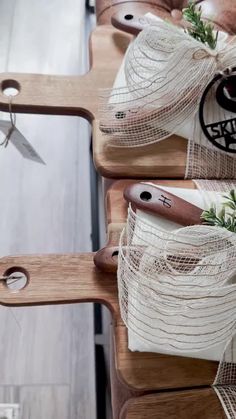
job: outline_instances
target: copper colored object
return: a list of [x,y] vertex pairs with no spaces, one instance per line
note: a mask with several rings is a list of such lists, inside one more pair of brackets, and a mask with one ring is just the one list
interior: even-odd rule
[[[190,203],[179,197],[168,192],[161,188],[149,184],[139,183],[135,183],[128,186],[124,189],[124,199],[132,204],[133,209],[139,209],[154,215],[157,215],[165,218],[170,221],[177,223],[183,226],[201,224],[201,215],[203,211],[202,209]],[[95,254],[94,261],[95,264],[101,271],[109,273],[115,273],[117,270],[117,258],[119,250],[118,246],[106,246],[100,250]]]
[[183,226],[201,224],[201,215],[203,211],[202,209],[167,191],[158,187],[153,186],[149,184],[136,183],[127,187],[124,191],[124,197],[126,201],[131,202],[133,207],[145,211],[154,215],[162,216],[163,217],[170,221],[175,222]]

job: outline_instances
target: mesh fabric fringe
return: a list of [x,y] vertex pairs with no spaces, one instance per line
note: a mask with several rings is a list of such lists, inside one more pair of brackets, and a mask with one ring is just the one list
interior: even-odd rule
[[[127,52],[121,71],[122,75],[120,87],[114,85],[113,89],[103,91],[100,106],[100,129],[107,138],[107,145],[114,147],[140,147],[164,140],[174,134],[186,138],[188,142],[188,156],[186,168],[186,178],[222,178],[226,179],[235,177],[236,159],[232,154],[220,151],[207,140],[201,131],[198,115],[199,103],[206,87],[217,72],[234,66],[236,61],[236,37],[226,44],[224,36],[219,37],[217,50],[212,50],[194,39],[179,28],[166,22],[153,22],[143,30],[131,44]],[[220,108],[216,103],[215,97],[209,94],[207,106],[207,119],[214,120],[230,119],[231,114]],[[233,143],[232,148],[236,147]]]
[[[222,228],[200,225],[181,228],[170,232],[162,229],[138,215],[129,207],[127,224],[121,236],[119,256],[118,275],[119,299],[122,317],[128,329],[142,341],[154,344],[161,353],[163,347],[173,353],[184,356],[186,352],[191,352],[192,356],[201,350],[212,348],[221,343],[229,342],[220,361],[218,372],[213,387],[220,400],[228,419],[236,419],[236,346],[235,329],[236,313],[235,309],[236,293],[236,235]],[[220,181],[196,180],[197,186],[206,190],[200,190],[210,206],[208,191],[227,192],[236,187],[236,182],[232,180]]]
[[235,272],[236,254],[236,238],[235,234],[221,228],[206,226],[193,226],[182,228],[173,232],[164,231],[148,223],[132,211],[130,206],[126,228],[122,234],[120,244],[118,278],[121,313],[126,326],[144,340],[154,343],[160,348],[165,344],[165,349],[176,350],[176,354],[182,354],[186,351],[198,351],[226,341],[233,333],[236,317],[235,307],[236,293],[236,286],[233,281]]

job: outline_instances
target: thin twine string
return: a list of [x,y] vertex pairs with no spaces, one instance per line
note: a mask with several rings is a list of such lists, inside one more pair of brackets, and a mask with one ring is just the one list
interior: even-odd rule
[[[7,279],[11,279],[11,282],[8,282],[9,285],[12,284],[16,283],[18,281],[22,278],[22,275],[18,276],[14,275],[10,275],[6,276],[0,277],[0,281],[6,282]],[[10,307],[8,307],[9,310],[21,334],[22,330],[22,328],[20,323],[15,314],[12,308]]]
[[[12,112],[12,100],[13,98],[10,94],[9,99],[9,111],[11,126],[8,131],[4,139],[0,144],[0,146],[4,146],[6,148],[15,129],[16,125],[16,114]],[[22,332],[22,329],[20,324],[12,308],[8,307],[9,310],[20,332]],[[11,278],[12,279],[11,284],[16,282],[22,277],[10,276],[5,276],[2,278],[0,278],[0,281],[6,281],[6,280]]]
[[0,146],[4,146],[5,148],[7,147],[11,137],[16,127],[16,114],[12,112],[12,100],[13,98],[10,94],[9,99],[9,111],[11,126],[8,131],[4,139],[0,144]]

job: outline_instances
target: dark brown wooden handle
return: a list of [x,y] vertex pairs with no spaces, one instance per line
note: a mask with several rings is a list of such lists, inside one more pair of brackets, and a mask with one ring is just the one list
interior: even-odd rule
[[[125,188],[124,193],[124,198],[136,208],[155,215],[159,215],[167,219],[167,220],[175,222],[183,226],[201,224],[201,215],[203,211],[202,209],[160,188],[148,184],[134,183]],[[102,271],[108,273],[116,273],[117,269],[117,260],[119,249],[117,246],[107,246],[97,252],[94,257],[94,262],[97,268]]]
[[167,219],[167,220],[175,222],[183,226],[201,224],[201,215],[203,211],[202,209],[158,187],[157,187],[148,184],[136,183],[128,186],[124,191],[124,198],[136,208],[150,213],[155,215],[159,215]]
[[[134,7],[130,13],[122,11],[118,12],[111,17],[111,21],[112,25],[118,29],[134,35],[138,35],[140,31],[141,31],[150,24],[155,23],[155,20],[150,17],[137,11],[134,14]],[[185,22],[182,19],[182,13],[180,10],[174,9],[170,13],[166,13],[166,11],[158,8],[155,12],[156,17],[158,17],[162,20],[166,20],[175,25],[185,26]]]
[[117,246],[108,246],[101,249],[95,254],[94,259],[94,263],[96,267],[100,270],[104,272],[111,273],[116,273],[117,269],[117,260],[119,249]]
[[111,22],[114,27],[121,30],[134,35],[138,35],[139,32],[143,30],[146,26],[150,24],[150,19],[144,16],[140,15],[135,15],[131,13],[125,13],[121,11],[112,16],[111,18]]

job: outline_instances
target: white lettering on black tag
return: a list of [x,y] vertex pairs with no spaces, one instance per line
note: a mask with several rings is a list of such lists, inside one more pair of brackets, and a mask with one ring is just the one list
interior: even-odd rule
[[[19,130],[15,127],[10,137],[10,141],[16,148],[24,158],[34,161],[41,164],[46,164],[28,141]],[[6,121],[0,120],[0,131],[5,135],[7,135],[12,126],[11,122],[10,121]]]

